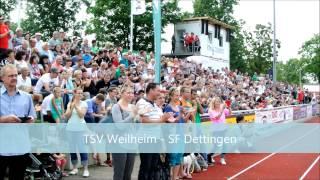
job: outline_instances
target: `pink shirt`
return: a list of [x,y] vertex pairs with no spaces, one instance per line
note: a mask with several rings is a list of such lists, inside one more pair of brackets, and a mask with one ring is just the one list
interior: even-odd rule
[[210,119],[213,123],[225,123],[226,117],[226,115],[227,117],[230,113],[228,109],[224,109],[224,113],[222,113],[223,114],[219,117],[221,118],[215,118],[221,113],[216,111],[210,109],[209,111],[209,115]]

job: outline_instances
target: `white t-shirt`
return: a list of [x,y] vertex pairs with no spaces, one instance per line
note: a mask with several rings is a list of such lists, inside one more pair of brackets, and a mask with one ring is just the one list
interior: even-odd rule
[[25,81],[22,77],[22,75],[18,75],[17,80],[17,86],[18,88],[23,87],[32,87],[31,80],[31,78],[27,76]]
[[41,111],[43,115],[47,115],[47,111],[50,111],[51,109],[51,103],[50,103],[52,99],[54,96],[55,95],[51,94],[47,96],[46,96],[43,101],[41,105]]
[[50,74],[51,73],[47,73],[45,74],[38,80],[36,85],[34,89],[34,90],[36,93],[40,93],[42,88],[43,88],[45,83],[49,83],[50,88],[51,87],[60,85],[59,84],[59,79],[57,78],[51,79]]

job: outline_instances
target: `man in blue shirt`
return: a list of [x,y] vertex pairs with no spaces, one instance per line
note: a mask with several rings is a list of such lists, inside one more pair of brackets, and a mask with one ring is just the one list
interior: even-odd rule
[[99,93],[97,96],[91,99],[86,100],[88,107],[87,112],[84,118],[87,123],[98,123],[103,116],[104,109],[102,109],[102,104],[105,100],[105,96],[104,95]]
[[[31,95],[26,93],[27,92],[20,91],[16,88],[17,82],[17,74],[18,76],[17,68],[13,65],[7,65],[3,67],[0,75],[3,81],[3,85],[0,89],[0,123],[32,123],[36,115],[35,110],[33,104]],[[29,135],[27,129],[14,127],[4,127],[0,132],[0,137],[6,137],[5,139],[1,139],[0,144],[0,165],[0,180],[4,179],[5,173],[7,168],[9,168],[9,179],[19,180],[23,180],[25,171],[28,164],[28,154],[31,150]],[[8,130],[14,130],[15,136],[10,136]],[[12,153],[10,150],[16,151]],[[20,118],[25,117],[25,120]]]

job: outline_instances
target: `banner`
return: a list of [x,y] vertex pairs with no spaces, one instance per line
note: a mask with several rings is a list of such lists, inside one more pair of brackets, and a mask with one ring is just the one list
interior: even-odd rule
[[303,119],[307,117],[307,106],[295,106],[297,107],[293,107],[293,119],[296,120]]
[[282,109],[272,109],[264,111],[257,111],[256,114],[256,121],[254,122],[261,123],[273,123],[288,122],[293,120],[293,109],[291,108],[284,108]]
[[307,118],[311,118],[312,116],[312,105],[307,105]]
[[131,0],[131,11],[133,15],[139,15],[145,13],[146,9],[146,7],[145,0]]
[[320,110],[319,104],[313,104],[312,107],[312,116],[317,116],[315,115],[320,114],[319,112]]

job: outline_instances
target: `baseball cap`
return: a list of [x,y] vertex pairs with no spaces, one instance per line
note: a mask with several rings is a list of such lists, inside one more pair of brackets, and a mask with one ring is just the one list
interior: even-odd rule
[[4,16],[0,15],[0,20],[4,20]]
[[41,36],[43,35],[39,32],[35,33],[35,36]]

